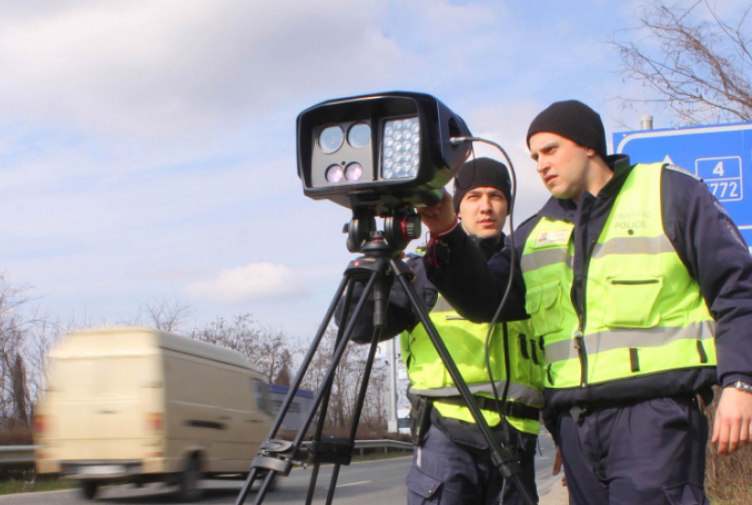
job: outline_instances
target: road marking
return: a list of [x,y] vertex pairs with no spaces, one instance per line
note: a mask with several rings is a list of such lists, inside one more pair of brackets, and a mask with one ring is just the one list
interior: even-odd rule
[[373,482],[370,480],[366,480],[368,481],[359,481],[345,484],[337,485],[337,488],[347,487],[352,486],[369,483]]

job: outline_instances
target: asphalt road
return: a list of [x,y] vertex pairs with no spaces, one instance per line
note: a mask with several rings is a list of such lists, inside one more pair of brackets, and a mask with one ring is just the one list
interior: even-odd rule
[[[403,457],[387,460],[357,463],[341,468],[334,503],[341,504],[393,504],[406,502],[406,489],[404,484],[411,462],[411,457]],[[132,485],[117,486],[101,489],[97,498],[97,504],[158,505],[181,503],[177,500],[174,488],[153,484],[138,488]],[[304,503],[311,471],[310,469],[295,468],[288,477],[279,479],[276,490],[267,495],[264,504],[293,503]],[[63,505],[81,505],[93,503],[84,499],[78,489],[72,490],[14,495],[0,497],[0,505],[27,505],[36,504]],[[551,476],[551,470],[554,458],[553,442],[548,434],[543,433],[540,438],[543,455],[539,455],[536,463],[538,491],[541,496],[547,493],[559,479]],[[233,504],[242,485],[241,481],[225,481],[212,480],[204,482],[205,496],[201,504]],[[324,503],[333,466],[323,466],[319,475],[315,503]],[[255,498],[257,483],[245,503],[252,504]]]

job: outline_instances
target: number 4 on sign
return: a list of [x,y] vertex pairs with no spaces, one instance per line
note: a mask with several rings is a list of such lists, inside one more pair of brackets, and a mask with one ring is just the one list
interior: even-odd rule
[[713,174],[720,176],[724,176],[723,162],[719,161],[712,171]]

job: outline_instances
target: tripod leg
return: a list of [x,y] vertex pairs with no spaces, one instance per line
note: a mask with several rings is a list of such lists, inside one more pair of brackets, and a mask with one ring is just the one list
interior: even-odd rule
[[332,476],[330,481],[330,485],[327,494],[326,505],[331,505],[336,489],[336,482],[337,482],[340,469],[340,464],[335,464],[332,472]]
[[351,427],[350,437],[349,438],[352,443],[355,439],[360,418],[365,401],[365,398],[374,361],[379,342],[379,338],[381,333],[381,328],[376,328],[375,327],[363,376]]
[[[332,358],[332,363],[327,371],[323,381],[326,384],[332,380],[336,370],[336,366],[339,362],[354,330],[363,308],[367,302],[377,278],[381,272],[374,272],[371,276],[356,306],[353,316],[348,320],[343,337],[336,349]],[[314,399],[314,404],[302,426],[307,427],[311,422],[323,398],[325,391],[320,389]],[[294,444],[295,448],[300,448],[305,432],[301,430],[296,437]]]
[[[341,282],[336,292],[321,324],[318,329],[311,345],[293,381],[267,437],[267,441],[275,437],[281,426],[285,416],[289,409],[310,364],[332,318],[341,297],[349,281],[349,276],[343,275]],[[258,475],[258,469],[253,468],[249,474],[236,500],[235,505],[242,505],[245,501],[255,480]],[[276,472],[270,471],[269,474],[273,477]],[[267,478],[270,486],[271,480]]]
[[[364,404],[373,363],[378,345],[381,328],[376,327],[374,330],[365,369],[361,383],[349,437],[350,445],[355,440],[362,410]],[[326,505],[330,505],[332,501],[338,478],[340,468],[340,464],[335,464],[330,482]]]
[[318,475],[320,468],[320,463],[315,463],[312,470],[312,474],[309,480],[309,485],[306,498],[305,504],[310,505],[312,502],[314,496]]
[[[317,422],[316,432],[313,438],[314,443],[320,441],[326,419],[330,394],[333,383],[330,383],[325,386],[327,390],[319,413],[319,418]],[[305,504],[310,505],[313,499],[318,476],[320,468],[320,463],[316,462],[313,467],[311,476],[309,480],[309,485]],[[337,343],[339,340],[339,334],[338,336]]]
[[[340,299],[349,281],[348,276],[344,276],[322,322],[318,329],[311,346],[308,351],[300,368],[281,407],[276,420],[267,438],[270,439],[275,437],[282,424],[284,417],[283,413],[286,414],[302,382],[306,372],[333,316]],[[306,429],[308,424],[303,425]]]
[[[404,276],[409,273],[409,268],[403,263],[393,259],[390,263],[394,272],[398,273],[397,277],[404,290],[408,295],[411,305],[418,315],[426,331],[462,398],[468,407],[482,435],[490,449],[492,460],[504,478],[512,480],[519,490],[525,502],[529,505],[535,504],[529,492],[522,484],[519,474],[519,465],[516,461],[516,452],[509,448],[502,449],[481,412],[473,396],[455,364],[441,337],[438,333],[421,301],[418,297],[413,287]],[[514,465],[508,464],[514,460]]]
[[[315,441],[320,441],[326,419],[328,407],[333,381],[326,385],[326,391],[319,414],[316,430],[313,439]],[[340,342],[348,321],[354,281],[350,280],[345,296],[343,311],[343,318],[339,327],[335,343],[335,348]],[[310,505],[312,503],[320,467],[320,463],[316,462],[313,467],[311,476],[309,480],[309,486],[306,501],[306,505]]]
[[[327,384],[332,380],[338,364],[350,339],[358,320],[369,297],[378,276],[383,275],[386,265],[385,263],[382,268],[372,273],[356,306],[353,316],[349,319],[341,341],[337,346],[330,365],[323,380],[323,384]],[[313,405],[307,416],[292,445],[291,454],[295,454],[301,445],[307,428],[310,424],[323,399],[325,388],[320,388],[314,399]],[[263,501],[273,478],[276,474],[276,470],[270,470],[264,483],[256,496],[255,505],[260,505]],[[337,298],[332,305],[328,314],[328,318],[322,324],[323,329],[327,327],[336,306]],[[244,487],[235,505],[241,505],[251,486]],[[339,297],[345,288],[344,281],[340,286]],[[295,379],[302,382],[302,376]],[[290,392],[286,400],[290,399]],[[322,337],[324,332],[320,330]],[[291,466],[291,462],[286,463]]]

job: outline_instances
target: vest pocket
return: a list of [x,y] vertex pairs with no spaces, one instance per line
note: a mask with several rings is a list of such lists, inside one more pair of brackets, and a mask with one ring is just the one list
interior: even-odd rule
[[534,287],[528,289],[526,295],[526,309],[531,318],[532,325],[537,337],[557,331],[562,327],[563,314],[560,302],[561,290],[559,279],[554,281]]
[[532,363],[529,352],[528,335],[520,333],[515,336],[512,330],[510,330],[510,340],[509,345],[510,349],[511,377],[508,377],[507,380],[523,384],[531,384],[532,378]]
[[611,328],[647,328],[655,326],[660,322],[660,313],[654,310],[655,304],[663,285],[663,276],[642,275],[640,276],[630,276],[608,277],[606,281],[607,298],[604,317],[604,324]]
[[531,371],[531,380],[530,384],[538,388],[543,388],[543,383],[542,377],[543,373],[543,367],[544,363],[540,351],[540,344],[539,340],[535,338],[531,338],[529,342],[531,347],[530,351],[532,360]]

